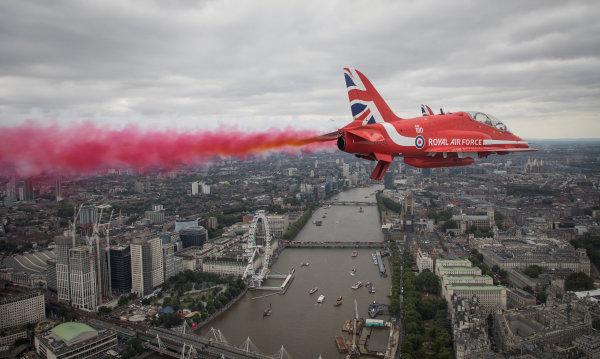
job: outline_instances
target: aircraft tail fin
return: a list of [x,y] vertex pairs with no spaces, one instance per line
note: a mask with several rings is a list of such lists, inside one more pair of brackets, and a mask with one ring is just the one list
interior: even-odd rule
[[353,68],[344,68],[344,76],[347,89],[351,112],[353,117],[353,121],[345,127],[353,127],[361,125],[395,121],[400,119],[393,112],[366,76],[359,71]]

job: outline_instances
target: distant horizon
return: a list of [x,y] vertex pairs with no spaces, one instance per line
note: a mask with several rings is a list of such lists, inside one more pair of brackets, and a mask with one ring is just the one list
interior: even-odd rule
[[338,1],[236,2],[218,0],[206,2],[122,2],[0,2],[0,44],[5,51],[0,62],[0,129],[32,119],[70,125],[85,118],[99,125],[116,126],[134,124],[142,128],[187,130],[236,128],[255,131],[267,128],[326,131],[349,122],[350,110],[342,69],[350,66],[364,72],[399,118],[419,117],[421,103],[437,111],[476,110],[496,116],[518,137],[558,139],[567,134],[573,138],[600,138],[597,104],[600,97],[600,35],[596,28],[600,7],[596,2],[579,1],[561,2],[509,0],[491,3],[464,1],[378,2],[371,4]]

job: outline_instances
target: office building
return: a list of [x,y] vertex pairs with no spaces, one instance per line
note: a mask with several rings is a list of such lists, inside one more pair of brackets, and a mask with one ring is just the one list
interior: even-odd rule
[[98,209],[95,205],[91,204],[81,206],[79,210],[79,219],[78,224],[83,227],[91,227],[97,222],[98,218]]
[[164,282],[163,255],[162,245],[160,238],[156,237],[151,239],[137,239],[132,242],[130,246],[131,252],[131,260],[132,292],[142,296],[149,294],[158,286]]
[[200,226],[190,227],[183,230],[179,232],[180,239],[182,243],[183,248],[187,248],[193,246],[202,247],[208,239],[208,232],[204,227]]
[[32,291],[27,293],[23,293],[4,295],[0,298],[0,330],[4,331],[6,329],[21,326],[28,324],[35,324],[45,319],[45,295],[40,291]]
[[92,249],[88,246],[78,246],[69,250],[69,270],[71,302],[72,306],[82,310],[95,311],[98,305],[96,278],[94,267]]
[[71,297],[70,292],[69,258],[69,250],[74,247],[75,239],[71,237],[63,236],[55,237],[56,269],[56,282],[57,296],[59,301],[70,302]]
[[107,237],[101,237],[96,235],[91,238],[91,245],[94,262],[94,267],[96,275],[97,293],[98,298],[96,303],[99,305],[103,303],[105,298],[110,298],[112,293],[111,287],[110,262],[109,242]]
[[191,195],[193,196],[197,196],[199,192],[199,182],[197,181],[191,183]]
[[68,359],[75,358],[79,359],[96,358],[104,357],[107,351],[116,349],[117,343],[117,336],[115,331],[103,329],[98,330],[87,324],[76,322],[67,322],[59,325],[44,333],[37,334],[34,339],[35,348],[38,355],[43,358],[50,359]]
[[175,232],[178,233],[183,230],[187,228],[193,227],[197,227],[199,225],[198,220],[199,219],[177,219],[175,222]]
[[110,248],[111,283],[112,291],[119,294],[131,292],[132,287],[131,270],[131,261],[130,246],[114,246]]
[[218,227],[218,221],[216,217],[208,217],[206,221],[207,224],[207,228],[212,229],[217,229]]
[[420,249],[418,249],[416,257],[416,262],[419,272],[421,272],[426,269],[430,270],[432,273],[434,270],[434,261],[432,257],[427,253],[423,251]]
[[488,285],[470,285],[450,284],[445,287],[445,296],[448,303],[455,300],[467,298],[468,299],[474,296],[478,298],[480,306],[489,313],[499,309],[507,309],[507,297],[506,288],[502,286]]
[[175,251],[175,244],[171,242],[170,238],[163,237],[162,241],[163,261],[163,265],[164,279],[165,281],[172,277],[176,274],[175,271],[174,255]]
[[48,259],[46,262],[47,265],[46,270],[46,284],[47,290],[48,290],[54,293],[57,293],[57,287],[56,266],[56,259]]
[[202,194],[207,195],[211,194],[211,186],[204,183],[205,182],[200,182],[200,189]]
[[160,224],[164,222],[165,218],[165,213],[164,209],[162,205],[155,205],[151,211],[146,211],[145,214],[145,218],[148,219],[151,224]]

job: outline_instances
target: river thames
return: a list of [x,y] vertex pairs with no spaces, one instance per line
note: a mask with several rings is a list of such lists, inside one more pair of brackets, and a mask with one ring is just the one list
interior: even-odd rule
[[[368,304],[374,301],[388,304],[390,279],[380,277],[378,268],[372,261],[371,254],[374,250],[360,249],[357,258],[351,257],[352,249],[288,249],[284,250],[272,268],[272,272],[287,273],[291,267],[297,268],[295,278],[285,295],[276,294],[257,299],[252,299],[269,293],[262,291],[249,292],[230,309],[212,322],[200,333],[204,336],[210,327],[219,328],[230,344],[239,345],[249,336],[263,354],[274,354],[282,345],[293,358],[316,358],[320,355],[324,358],[343,358],[334,345],[334,335],[341,335],[342,324],[354,315],[354,299],[356,299],[360,317],[367,317]],[[328,208],[319,208],[294,240],[301,241],[383,241],[377,210],[377,206],[364,206],[361,213],[358,206],[332,206]],[[381,187],[373,187],[352,189],[336,195],[337,201],[360,201],[376,202],[374,192]],[[377,291],[370,295],[365,287],[355,290],[350,287],[357,281],[372,282]],[[272,305],[272,315],[263,319],[263,310]],[[343,304],[337,308],[333,306],[338,296],[343,296]],[[317,297],[322,294],[326,296],[323,304],[316,304]],[[310,296],[308,291],[315,286],[320,289]],[[314,220],[323,220],[322,226],[315,226]],[[308,267],[300,267],[302,262],[310,262]],[[356,276],[350,274],[352,268],[356,268]],[[385,264],[389,273],[389,265],[386,257]],[[266,285],[272,284],[267,280]]]

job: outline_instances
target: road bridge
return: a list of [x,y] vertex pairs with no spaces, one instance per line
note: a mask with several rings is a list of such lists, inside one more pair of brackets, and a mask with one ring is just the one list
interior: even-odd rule
[[289,248],[357,248],[372,248],[374,249],[385,248],[385,242],[367,241],[280,241],[280,245]]
[[374,202],[360,201],[326,201],[322,203],[325,205],[350,206],[374,206],[378,203]]

